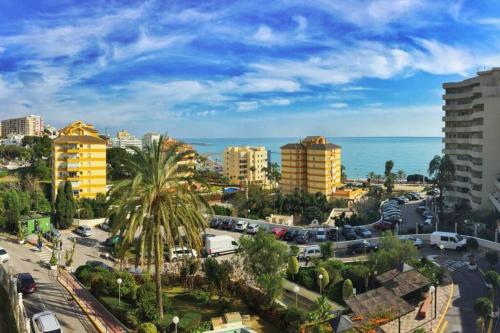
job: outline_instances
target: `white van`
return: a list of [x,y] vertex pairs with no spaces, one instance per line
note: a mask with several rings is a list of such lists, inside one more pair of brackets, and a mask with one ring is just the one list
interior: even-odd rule
[[321,251],[319,245],[315,245],[311,246],[308,246],[304,247],[303,251],[299,253],[298,258],[300,260],[309,260],[315,258],[321,258]]
[[196,250],[185,247],[181,247],[177,246],[178,247],[170,248],[169,250],[166,254],[167,260],[170,262],[175,262],[182,259],[187,258],[192,258],[196,259],[197,258],[197,254]]
[[210,237],[206,239],[205,247],[205,251],[208,256],[215,256],[233,253],[238,249],[239,245],[235,240],[235,239],[230,236],[226,235],[222,235],[218,236]]
[[433,232],[430,237],[430,242],[431,246],[440,247],[442,244],[444,249],[466,249],[466,239],[458,234],[450,232]]

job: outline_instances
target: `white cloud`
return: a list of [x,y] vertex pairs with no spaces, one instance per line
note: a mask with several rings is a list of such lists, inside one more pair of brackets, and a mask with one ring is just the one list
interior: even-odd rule
[[467,51],[444,44],[438,42],[434,40],[417,39],[417,42],[424,48],[425,52],[414,51],[412,58],[413,66],[416,68],[432,74],[454,74],[467,75],[467,71],[474,65],[475,61],[474,57]]
[[216,113],[216,111],[214,110],[205,110],[203,111],[197,112],[196,115],[199,116],[206,116],[215,115]]
[[288,79],[281,79],[261,77],[254,77],[246,76],[242,78],[241,85],[239,91],[248,93],[267,92],[295,92],[300,90],[300,84],[294,80]]
[[338,103],[334,103],[330,104],[331,107],[337,109],[341,109],[349,107],[347,103],[339,102]]
[[297,23],[297,32],[301,32],[305,30],[307,27],[308,23],[307,19],[303,16],[293,16],[293,20]]
[[238,113],[239,112],[246,112],[257,109],[259,107],[259,103],[256,101],[247,101],[243,102],[237,102],[236,104]]
[[500,29],[500,18],[496,18],[490,17],[492,18],[483,18],[476,20],[476,22],[482,25],[486,25],[495,27]]
[[271,42],[275,40],[275,36],[274,36],[272,31],[269,27],[265,25],[261,25],[253,36],[253,39],[259,42]]
[[290,103],[292,102],[288,99],[284,98],[274,98],[270,99],[264,100],[263,99],[262,104],[268,106],[273,106],[275,105],[280,106],[284,106],[292,104]]

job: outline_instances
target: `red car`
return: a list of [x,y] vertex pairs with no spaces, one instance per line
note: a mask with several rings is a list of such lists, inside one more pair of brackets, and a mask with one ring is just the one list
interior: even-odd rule
[[37,286],[33,278],[30,273],[20,273],[18,274],[17,275],[17,290],[23,293],[24,294],[29,294],[34,292],[37,290]]
[[375,229],[382,231],[393,230],[394,228],[394,227],[393,223],[385,221],[383,221],[376,223],[374,226]]
[[287,231],[287,229],[282,227],[274,227],[272,230],[272,232],[275,236],[276,239],[282,239],[285,235]]

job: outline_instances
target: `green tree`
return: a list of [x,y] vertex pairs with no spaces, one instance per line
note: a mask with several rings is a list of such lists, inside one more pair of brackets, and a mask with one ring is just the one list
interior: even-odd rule
[[289,247],[289,255],[292,256],[297,257],[299,255],[300,249],[297,245],[294,244]]
[[388,194],[392,193],[394,186],[394,173],[392,173],[392,170],[394,166],[394,162],[391,160],[389,160],[385,162],[385,170],[384,172],[385,180],[384,184]]
[[444,195],[444,188],[449,185],[450,182],[454,180],[455,172],[455,166],[451,158],[447,155],[440,156],[436,154],[433,159],[429,162],[428,173],[438,187],[441,195],[439,196],[438,200],[440,207],[440,218],[442,221],[443,213],[444,209],[443,208],[444,203],[443,199]]
[[[112,231],[113,235],[118,233],[124,238],[118,254],[123,259],[128,247],[135,246],[136,260],[143,267],[145,257],[154,258],[155,278],[157,306],[160,312],[160,317],[163,317],[163,307],[161,273],[163,265],[163,246],[170,248],[178,245],[200,250],[202,246],[200,231],[205,229],[206,221],[203,212],[211,212],[210,207],[194,188],[191,169],[184,164],[180,163],[191,151],[180,152],[178,144],[172,146],[164,152],[162,148],[163,136],[159,141],[147,146],[142,151],[136,147],[130,147],[136,153],[133,159],[127,160],[128,166],[133,172],[133,178],[125,179],[116,184],[110,192],[110,204],[112,208],[110,214],[115,214],[115,222]],[[141,231],[138,241],[134,240],[139,230]],[[147,265],[150,270],[150,259]]]
[[333,243],[330,241],[328,241],[321,244],[320,245],[320,249],[323,259],[327,259],[333,256]]
[[406,178],[406,173],[402,170],[398,170],[397,173],[397,177],[400,183],[404,183],[403,182]]
[[4,193],[3,197],[4,215],[6,224],[8,229],[12,231],[15,230],[21,214],[21,205],[17,191],[13,190],[9,190]]
[[36,159],[31,166],[30,169],[31,174],[37,178],[41,180],[49,180],[51,177],[51,170],[47,165],[47,164],[44,160],[40,159]]
[[319,207],[315,206],[311,206],[311,207],[306,208],[303,215],[303,221],[306,223],[310,223],[314,220],[316,220],[320,223],[324,222],[325,218],[325,215]]
[[418,251],[410,241],[402,241],[396,236],[389,231],[382,233],[382,234],[378,251],[370,254],[369,261],[370,266],[375,270],[382,273],[395,268],[402,263],[406,263],[411,265],[416,263]]
[[476,314],[484,320],[486,320],[492,311],[493,309],[493,305],[491,301],[486,297],[481,297],[475,300],[474,307],[473,307]]
[[500,276],[496,271],[490,270],[492,271],[487,271],[485,274],[485,281],[489,284],[491,285],[492,289],[491,295],[492,299],[493,307],[496,308],[496,303],[495,301],[497,292],[500,287]]
[[485,258],[492,268],[494,268],[498,262],[499,258],[498,257],[498,252],[494,250],[490,250],[485,254]]
[[311,311],[308,316],[309,321],[314,322],[318,332],[327,332],[324,322],[331,318],[332,316],[331,312],[332,308],[326,296],[322,295],[316,300],[311,309]]
[[153,323],[149,323],[149,322],[147,323],[142,323],[138,328],[138,333],[156,333],[158,332],[156,327]]
[[75,214],[75,206],[72,191],[71,182],[66,182],[60,185],[58,189],[55,204],[55,214],[56,226],[61,229],[65,229],[70,227],[73,223],[73,219]]
[[119,180],[126,179],[132,177],[135,171],[131,166],[130,160],[134,159],[134,156],[127,151],[126,149],[117,147],[113,147],[106,150],[107,171],[107,175],[110,180]]
[[347,178],[346,167],[343,165],[341,165],[341,182],[344,183],[346,182]]
[[267,303],[270,304],[282,293],[282,280],[284,276],[288,253],[287,245],[275,239],[274,235],[269,234],[259,231],[254,237],[244,236],[240,237],[240,246],[238,254],[243,260],[243,264],[246,271],[263,292],[266,297]]
[[230,283],[230,279],[233,272],[234,268],[230,262],[226,260],[219,263],[216,259],[209,257],[204,261],[203,265],[203,269],[209,283],[212,288],[212,290],[216,290],[220,298],[225,295]]
[[[330,281],[330,278],[328,272],[325,268],[321,267],[319,267],[316,271],[317,283],[319,287],[320,285],[320,291],[324,291],[328,285]],[[320,276],[322,276],[321,280],[320,277]]]
[[298,274],[300,267],[300,265],[296,256],[290,256],[288,260],[288,264],[287,269],[288,273],[293,276],[294,280],[296,278],[294,277]]
[[346,300],[353,295],[353,285],[351,281],[352,280],[346,279],[343,283],[342,293],[342,297],[344,301]]
[[35,212],[43,213],[47,213],[51,211],[51,208],[50,203],[45,196],[41,191],[32,191],[31,193],[30,191],[31,210]]

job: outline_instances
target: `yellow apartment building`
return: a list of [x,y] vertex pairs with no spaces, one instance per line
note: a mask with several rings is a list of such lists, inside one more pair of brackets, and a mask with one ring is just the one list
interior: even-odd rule
[[[177,149],[177,153],[187,153],[177,165],[181,166],[185,165],[187,169],[194,170],[196,162],[195,159],[195,152],[192,146],[183,142],[181,142],[175,139],[170,137],[163,138],[162,147],[162,151],[166,151],[170,149],[174,145],[178,145]],[[191,171],[189,174],[190,175],[194,174]]]
[[297,143],[293,143],[287,144],[281,147],[281,176],[280,187],[284,193],[292,193],[297,189],[313,193],[320,192],[330,197],[341,184],[341,147],[337,145],[330,143],[322,136],[309,136]]
[[241,184],[242,182],[268,184],[265,169],[268,165],[268,153],[265,147],[228,147],[224,150],[223,167],[223,175],[229,180],[230,184],[237,185]]
[[84,123],[80,121],[75,121],[59,131],[59,136],[53,140],[52,147],[52,157],[53,161],[52,178],[53,200],[56,196],[58,187],[63,183],[67,181],[71,181],[74,197],[77,198],[95,198],[98,193],[106,194],[106,141],[98,136],[98,132],[92,125]]

